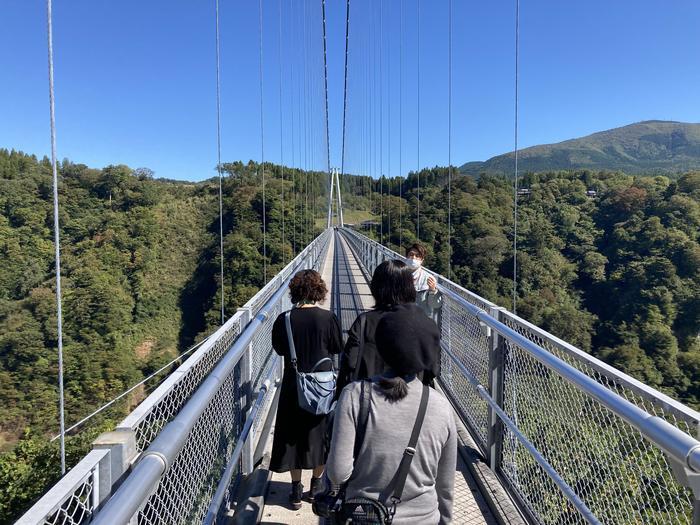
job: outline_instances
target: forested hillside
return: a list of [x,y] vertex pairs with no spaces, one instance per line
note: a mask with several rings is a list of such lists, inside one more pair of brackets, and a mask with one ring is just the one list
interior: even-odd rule
[[[700,407],[700,173],[693,172],[672,180],[665,177],[633,177],[622,173],[581,171],[528,174],[519,183],[530,194],[519,197],[517,314],[695,408]],[[508,308],[512,305],[513,179],[483,175],[478,181],[470,177],[457,177],[452,184],[452,278],[484,297]],[[421,171],[421,239],[433,250],[427,264],[441,273],[449,273],[447,169],[437,168]],[[373,206],[384,209],[383,232],[395,246],[402,236],[404,245],[415,238],[416,218],[417,175],[413,173],[403,184],[400,200],[397,180],[382,182],[394,192]]]

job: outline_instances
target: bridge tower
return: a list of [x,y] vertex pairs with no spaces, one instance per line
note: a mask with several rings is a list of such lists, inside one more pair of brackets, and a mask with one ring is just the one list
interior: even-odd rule
[[332,168],[330,174],[330,186],[328,208],[328,215],[327,226],[329,229],[332,225],[333,219],[333,208],[334,200],[337,207],[336,215],[338,218],[338,225],[343,227],[344,223],[342,209],[342,202],[339,179],[339,168]]

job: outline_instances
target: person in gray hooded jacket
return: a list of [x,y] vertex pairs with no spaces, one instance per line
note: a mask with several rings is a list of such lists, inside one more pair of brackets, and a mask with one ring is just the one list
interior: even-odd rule
[[[376,329],[377,350],[390,369],[383,374],[372,378],[366,429],[357,457],[353,458],[360,408],[362,381],[353,382],[344,388],[336,408],[332,442],[326,466],[328,479],[332,485],[341,485],[347,482],[346,498],[363,497],[383,501],[386,505],[391,485],[412,432],[412,424],[418,412],[423,386],[415,374],[430,367],[435,357],[433,349],[439,338],[437,327],[413,304],[397,305],[383,316]],[[398,525],[448,524],[452,519],[453,495],[457,448],[457,435],[453,411],[447,399],[436,390],[430,389],[427,410],[420,432],[400,502],[397,506],[393,524]]]

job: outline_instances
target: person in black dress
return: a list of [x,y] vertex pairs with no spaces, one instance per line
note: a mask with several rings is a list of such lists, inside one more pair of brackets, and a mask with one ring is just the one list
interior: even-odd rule
[[[296,374],[291,365],[284,312],[277,317],[272,330],[272,345],[276,353],[284,357],[284,371],[276,419],[270,468],[274,472],[291,472],[292,488],[289,497],[291,506],[295,509],[300,509],[303,490],[301,479],[303,469],[313,469],[309,498],[322,491],[322,477],[327,454],[325,437],[329,419],[327,415],[314,415],[300,408],[297,401]],[[342,351],[342,336],[340,323],[334,314],[315,305],[326,298],[327,288],[319,273],[313,270],[302,270],[293,277],[289,285],[291,300],[294,305],[290,318],[297,359],[297,367],[300,372],[310,372],[318,361]]]
[[[371,310],[359,315],[348,332],[348,338],[342,355],[336,390],[336,398],[338,398],[343,388],[355,380],[366,379],[386,372],[387,366],[377,350],[375,335],[377,325],[385,314],[394,310],[400,305],[415,305],[416,297],[413,275],[413,269],[400,260],[388,260],[380,264],[375,270],[370,285],[372,295],[375,300],[375,307]],[[431,352],[434,356],[433,363],[429,368],[418,374],[424,384],[431,384],[440,373],[440,357],[439,332],[433,322],[425,325],[430,333],[426,339],[429,343]],[[363,349],[360,353],[361,329],[363,316],[365,321]]]

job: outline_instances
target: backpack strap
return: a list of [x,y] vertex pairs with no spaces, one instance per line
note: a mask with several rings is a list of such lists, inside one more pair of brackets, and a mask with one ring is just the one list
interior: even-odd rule
[[367,315],[360,315],[360,331],[359,338],[358,353],[356,362],[354,370],[352,376],[352,381],[356,381],[358,379],[360,364],[361,366],[365,343],[366,316]]
[[369,415],[369,409],[372,386],[371,382],[362,380],[361,385],[361,393],[358,419],[358,423],[356,429],[356,435],[354,445],[353,458],[354,462],[358,456],[365,437]]
[[297,357],[293,337],[291,323],[291,309],[285,313],[285,322],[288,344],[291,360],[291,364],[296,371],[297,367]]
[[390,485],[394,487],[389,491],[393,507],[395,513],[395,505],[400,502],[404,488],[413,458],[416,452],[416,446],[427,409],[430,390],[429,386],[423,385],[423,389],[419,408],[408,446],[405,450],[396,474]]

